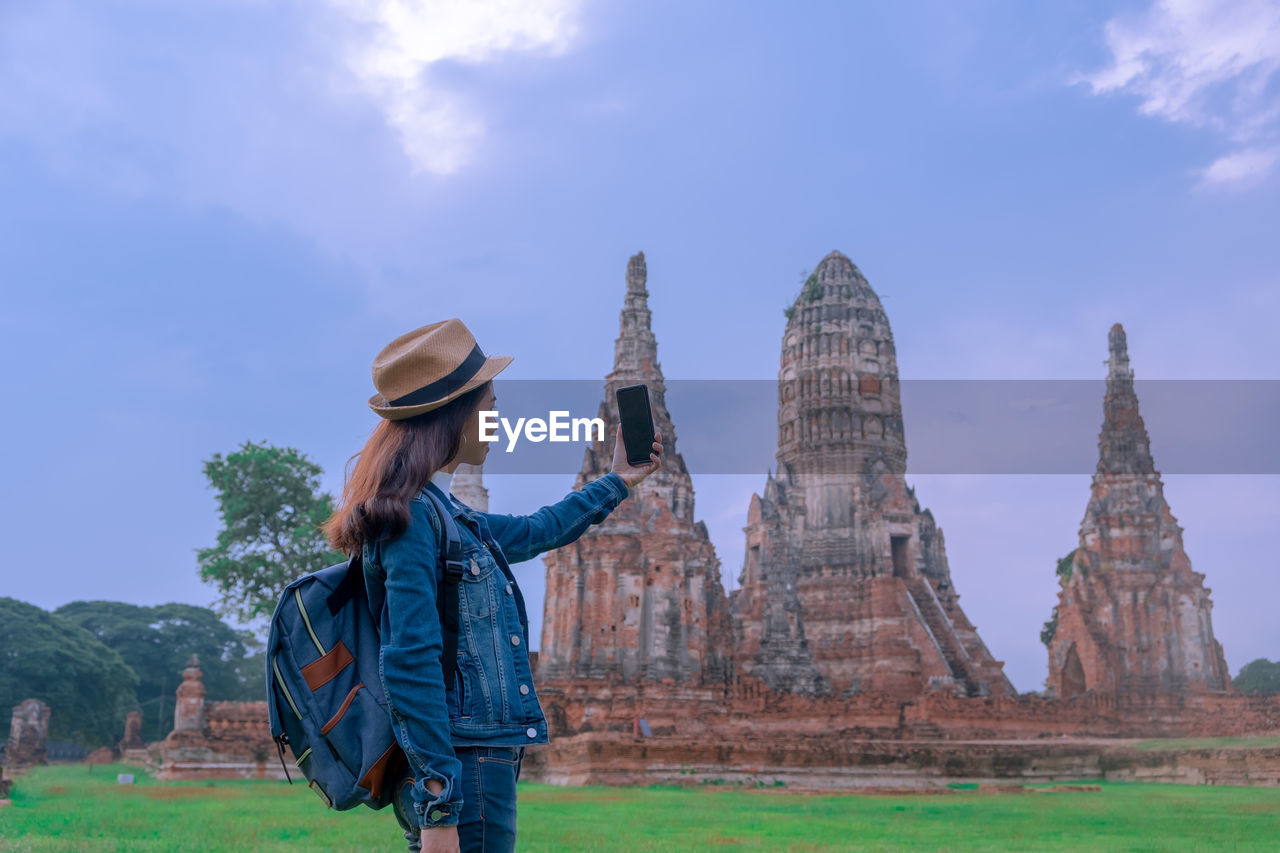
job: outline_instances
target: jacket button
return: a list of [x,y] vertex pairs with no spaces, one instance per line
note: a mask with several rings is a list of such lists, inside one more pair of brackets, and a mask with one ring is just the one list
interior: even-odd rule
[[508,595],[512,593],[512,585],[508,582],[505,587],[505,591]]
[[529,686],[526,684],[519,684],[519,691],[521,695],[528,695],[529,691]]
[[444,815],[442,811],[438,809],[434,809],[430,814],[430,818],[434,821],[439,821]]
[[475,576],[480,574],[481,569],[476,563],[472,558],[470,570],[472,575]]
[[511,635],[511,642],[513,646],[519,646],[521,641],[519,635]]
[[526,730],[527,737],[534,738],[537,736],[537,732],[536,728],[531,727]]

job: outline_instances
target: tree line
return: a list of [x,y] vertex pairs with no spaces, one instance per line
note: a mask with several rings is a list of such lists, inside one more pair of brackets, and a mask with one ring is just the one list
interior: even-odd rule
[[12,598],[0,598],[0,708],[6,711],[27,698],[39,698],[51,707],[49,738],[77,741],[89,748],[113,744],[122,737],[127,712],[141,710],[143,740],[162,740],[173,727],[175,692],[190,654],[199,654],[208,699],[249,701],[265,699],[263,644],[250,631],[233,629],[208,608],[179,603],[145,606],[115,601],[74,601],[50,611]]
[[215,545],[196,551],[199,576],[219,591],[215,609],[175,603],[147,607],[118,601],[73,601],[50,612],[17,599],[0,597],[0,710],[6,711],[27,698],[39,698],[51,707],[49,737],[77,741],[89,748],[116,743],[122,736],[125,718],[130,710],[141,711],[143,740],[160,740],[172,730],[177,687],[190,654],[199,655],[208,700],[253,701],[265,700],[265,638],[225,623],[220,615],[246,623],[270,616],[285,586],[295,578],[345,559],[330,549],[320,528],[335,503],[320,487],[322,468],[296,449],[246,441],[238,450],[206,460],[202,469],[217,498],[221,525]]

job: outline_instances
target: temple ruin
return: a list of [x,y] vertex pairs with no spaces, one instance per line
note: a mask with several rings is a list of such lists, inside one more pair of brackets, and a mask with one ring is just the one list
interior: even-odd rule
[[546,591],[538,673],[542,681],[602,680],[635,683],[667,680],[686,685],[723,684],[727,677],[727,607],[717,559],[704,524],[695,520],[693,487],[664,398],[665,391],[648,302],[646,261],[642,252],[629,260],[613,369],[607,376],[598,416],[606,422],[605,439],[588,448],[574,488],[610,471],[617,420],[614,392],[620,387],[643,382],[649,389],[655,424],[664,444],[664,466],[643,481],[610,516],[607,524],[592,527],[576,542],[546,555]]
[[1118,322],[1108,332],[1109,356],[1099,458],[1079,536],[1079,544],[1064,567],[1059,601],[1049,628],[1049,686],[1059,697],[1070,698],[1092,690],[1132,698],[1232,691],[1222,648],[1213,636],[1209,591],[1204,585],[1204,575],[1193,571],[1183,545],[1182,532],[1166,501],[1135,392],[1124,330]]
[[893,335],[881,301],[855,265],[840,252],[831,252],[821,261],[791,308],[783,336],[779,383],[777,474],[767,479],[763,495],[753,495],[748,513],[746,555],[739,588],[731,594],[736,669],[782,691],[816,695],[874,691],[908,697],[939,688],[967,696],[1012,695],[1016,692],[960,607],[947,562],[942,530],[905,481],[907,455]]
[[[749,503],[741,587],[725,596],[704,527],[693,519],[693,486],[677,447],[650,322],[643,254],[628,263],[624,308],[601,416],[612,425],[612,391],[622,384],[646,382],[666,448],[666,465],[579,542],[546,555],[547,589],[538,678],[554,741],[526,758],[529,778],[568,784],[674,781],[695,771],[751,783],[844,787],[943,784],[949,779],[1053,779],[1082,773],[1173,781],[1280,780],[1280,750],[1255,750],[1246,758],[1116,750],[1099,738],[1280,734],[1280,700],[1232,693],[1208,624],[1207,593],[1186,564],[1177,529],[1158,496],[1159,477],[1140,480],[1148,515],[1119,518],[1116,507],[1139,493],[1114,475],[1095,479],[1095,496],[1113,495],[1090,512],[1078,557],[1081,567],[1157,553],[1174,581],[1148,601],[1159,606],[1134,636],[1164,632],[1166,646],[1099,642],[1100,620],[1124,620],[1094,603],[1102,596],[1085,579],[1112,590],[1140,575],[1081,571],[1064,592],[1055,678],[1077,658],[1091,660],[1082,688],[1047,696],[1017,693],[961,608],[950,573],[942,529],[905,481],[906,455],[895,351],[888,320],[876,294],[848,258],[836,251],[824,258],[788,312],[778,378],[777,470]],[[1145,452],[1145,432],[1132,433],[1137,401],[1121,396],[1119,381],[1108,396],[1102,471],[1122,472]],[[611,446],[601,442],[587,452],[577,485],[608,471]],[[1144,544],[1123,544],[1132,526],[1142,527]]]
[[746,557],[739,588],[726,597],[706,527],[693,519],[694,493],[669,414],[647,300],[647,272],[642,252],[629,261],[613,370],[607,377],[600,415],[610,425],[609,440],[588,449],[576,486],[610,470],[614,390],[641,381],[650,387],[656,423],[664,438],[666,462],[609,519],[573,544],[546,556],[547,588],[539,677],[554,682],[582,679],[663,680],[683,685],[729,684],[745,675],[779,692],[815,696],[876,692],[908,697],[939,689],[966,696],[1011,695],[1016,692],[961,609],[949,574],[942,531],[905,482],[906,455],[892,334],[880,300],[854,265],[838,251],[825,257],[797,299],[784,332],[779,380],[778,474],[768,478],[763,496],[753,496],[748,514]]
[[47,763],[47,751],[46,746],[51,710],[48,704],[37,698],[30,698],[12,707],[9,734],[5,744],[4,763],[10,767],[19,767],[43,764]]
[[148,748],[148,763],[157,769],[157,779],[229,778],[285,778],[270,734],[267,702],[207,701],[198,655],[192,654],[182,674],[184,679],[177,689],[174,729],[164,739]]

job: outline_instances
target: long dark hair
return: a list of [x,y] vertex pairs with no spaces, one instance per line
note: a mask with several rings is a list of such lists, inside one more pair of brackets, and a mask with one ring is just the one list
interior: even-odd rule
[[486,382],[438,408],[413,417],[400,420],[381,419],[363,448],[348,461],[346,482],[336,509],[323,526],[332,547],[350,557],[368,541],[401,536],[409,525],[409,503],[428,483],[432,475],[456,455],[462,442],[465,423],[490,388],[492,382]]

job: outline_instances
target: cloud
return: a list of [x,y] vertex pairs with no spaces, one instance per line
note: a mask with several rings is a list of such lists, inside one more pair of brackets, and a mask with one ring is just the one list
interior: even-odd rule
[[1235,149],[1200,171],[1201,187],[1253,184],[1271,172],[1280,154],[1280,99],[1273,81],[1280,69],[1280,5],[1272,0],[1159,0],[1139,15],[1113,18],[1105,25],[1106,43],[1112,54],[1110,65],[1093,73],[1078,75],[1072,82],[1087,83],[1094,94],[1123,93],[1140,97],[1140,113],[1174,123],[1209,129],[1228,140]]
[[[49,173],[67,193],[104,192],[133,202],[216,208],[260,226],[283,226],[339,261],[354,264],[375,298],[401,300],[420,278],[424,259],[453,255],[458,216],[488,179],[482,164],[501,171],[526,150],[499,136],[514,75],[578,47],[590,29],[576,0],[542,0],[409,3],[405,0],[219,0],[102,0],[88,4],[67,0],[22,4],[0,2],[0,165],[22,162],[5,173],[11,182]],[[552,98],[545,88],[529,87],[531,97]],[[44,193],[23,205],[54,203]]]
[[449,60],[470,64],[492,61],[508,54],[523,53],[556,57],[567,51],[580,33],[576,18],[579,0],[330,0],[333,7],[355,23],[345,59],[360,88],[375,102],[390,126],[398,132],[402,146],[415,171],[449,175],[467,165],[484,134],[484,122],[467,100],[433,80],[432,67]]
[[1201,186],[1205,187],[1246,184],[1268,173],[1280,158],[1280,149],[1275,148],[1263,149],[1252,148],[1238,151],[1220,158],[1202,171]]

